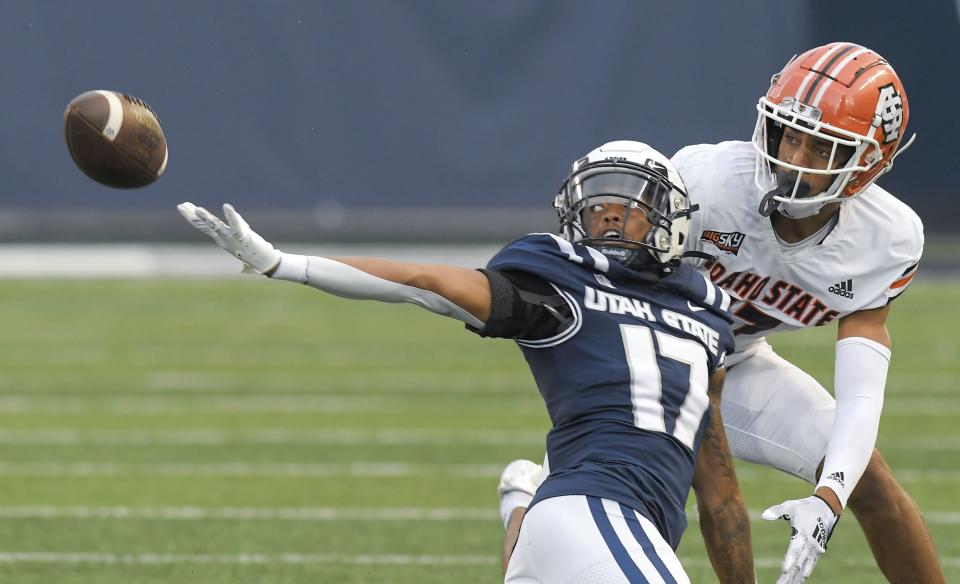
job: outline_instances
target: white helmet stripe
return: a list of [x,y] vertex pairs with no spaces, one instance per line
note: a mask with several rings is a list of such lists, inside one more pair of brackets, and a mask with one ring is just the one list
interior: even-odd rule
[[819,103],[827,89],[831,85],[834,80],[838,78],[842,70],[854,59],[860,55],[869,51],[869,49],[864,48],[860,48],[860,50],[855,51],[843,59],[833,70],[827,74],[827,78],[818,92],[810,104],[807,104],[818,108]]
[[813,66],[802,82],[795,96],[799,100],[804,93],[808,84],[819,74],[819,69],[828,58],[835,52],[845,46],[845,44],[837,44],[826,52],[821,57]]

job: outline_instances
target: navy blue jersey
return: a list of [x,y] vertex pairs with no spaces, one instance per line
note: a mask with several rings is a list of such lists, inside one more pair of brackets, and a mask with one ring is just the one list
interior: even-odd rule
[[553,425],[546,440],[551,471],[530,505],[550,497],[581,494],[612,499],[639,511],[656,524],[667,541],[675,548],[686,525],[684,508],[694,472],[694,457],[706,424],[709,402],[707,392],[708,376],[720,367],[733,346],[727,294],[689,266],[682,266],[661,280],[627,268],[591,248],[569,242],[551,234],[531,234],[511,243],[488,263],[488,270],[526,272],[548,281],[567,302],[574,317],[568,327],[547,339],[516,339],[532,371]]

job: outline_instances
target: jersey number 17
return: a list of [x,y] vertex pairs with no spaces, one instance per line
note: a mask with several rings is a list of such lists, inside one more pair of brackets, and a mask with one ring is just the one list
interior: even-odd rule
[[[671,435],[692,450],[696,434],[709,403],[707,391],[708,379],[708,364],[706,351],[703,346],[694,340],[681,338],[659,331],[654,331],[644,326],[623,324],[620,328],[631,379],[630,383],[635,427]],[[678,362],[689,366],[689,378],[663,380],[663,372],[658,357]],[[667,412],[677,412],[672,431],[668,432]],[[666,380],[668,391],[664,392]]]

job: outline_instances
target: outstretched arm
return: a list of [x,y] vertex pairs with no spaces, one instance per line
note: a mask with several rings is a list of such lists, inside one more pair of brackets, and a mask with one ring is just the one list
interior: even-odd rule
[[738,484],[721,417],[720,399],[725,370],[720,370],[710,378],[709,394],[711,405],[711,416],[704,433],[697,459],[693,485],[697,498],[701,530],[712,565],[721,583],[755,583],[755,575],[751,544],[749,518]]
[[192,225],[209,236],[222,248],[242,261],[246,272],[260,273],[272,278],[300,282],[341,297],[389,302],[410,302],[442,315],[452,317],[477,327],[481,326],[490,317],[491,305],[490,285],[486,276],[475,270],[453,266],[396,262],[372,258],[325,258],[282,253],[251,229],[230,204],[223,205],[225,223],[206,210],[191,203],[182,203],[177,209]]

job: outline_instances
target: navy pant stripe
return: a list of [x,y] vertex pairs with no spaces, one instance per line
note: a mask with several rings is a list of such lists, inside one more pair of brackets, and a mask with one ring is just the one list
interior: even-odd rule
[[632,560],[623,544],[619,539],[612,526],[600,499],[596,497],[588,496],[587,501],[594,520],[604,540],[620,568],[631,584],[649,584],[637,565]]
[[636,515],[634,510],[620,503],[621,510],[634,537],[641,546],[645,554],[667,584],[676,584],[678,583],[657,553],[655,547],[646,534]]

